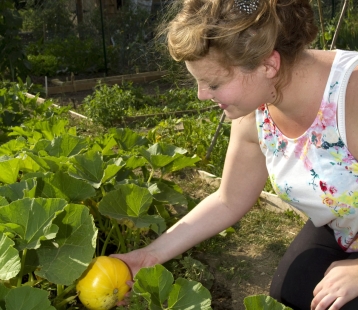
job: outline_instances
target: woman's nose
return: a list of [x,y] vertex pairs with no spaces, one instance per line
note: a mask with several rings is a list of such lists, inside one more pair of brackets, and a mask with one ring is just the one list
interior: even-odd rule
[[213,99],[213,97],[207,89],[201,88],[198,87],[197,95],[198,99],[202,101],[205,100],[209,100]]

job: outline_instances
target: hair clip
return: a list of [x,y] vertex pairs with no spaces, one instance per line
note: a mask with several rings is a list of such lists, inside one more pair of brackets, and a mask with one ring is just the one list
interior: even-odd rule
[[240,12],[244,12],[248,14],[252,14],[253,12],[257,10],[259,4],[259,0],[234,0],[234,8],[239,9]]

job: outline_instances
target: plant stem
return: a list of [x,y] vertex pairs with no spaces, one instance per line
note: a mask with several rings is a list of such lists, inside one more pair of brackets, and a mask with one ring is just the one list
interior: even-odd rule
[[71,296],[63,300],[57,304],[56,303],[55,308],[59,310],[63,308],[61,307],[63,307],[68,303],[73,300],[78,296],[76,295],[72,296]]
[[344,15],[347,9],[348,5],[348,0],[345,0],[343,6],[338,23],[336,27],[336,28],[332,41],[330,50],[331,49],[332,51],[335,47],[338,35],[342,22],[344,18]]
[[75,283],[71,285],[66,288],[67,289],[62,290],[61,294],[59,294],[53,299],[53,303],[56,304],[58,300],[61,300],[63,296],[64,296],[74,289],[76,287],[76,283]]
[[57,296],[62,295],[62,294],[64,290],[64,286],[59,284],[57,286]]
[[109,241],[114,230],[116,225],[112,223],[112,226],[108,234],[107,235],[106,239],[103,245],[101,252],[101,256],[105,255],[105,252]]
[[124,238],[121,231],[120,230],[118,226],[118,223],[113,219],[110,220],[115,222],[115,229],[117,233],[120,245],[119,248],[120,249],[116,252],[125,253],[127,252],[127,248],[125,243]]
[[323,48],[325,51],[326,47],[325,35],[324,26],[323,13],[322,11],[321,0],[317,0],[318,7],[319,13],[320,22],[322,35],[321,37],[323,45]]
[[150,184],[150,182],[154,174],[154,168],[152,167],[149,178],[148,177],[147,184]]
[[24,271],[25,263],[27,251],[27,249],[24,249],[22,253],[21,264],[20,271],[17,277],[17,287],[20,287],[22,284],[23,273]]
[[95,214],[98,221],[98,224],[101,230],[104,231],[105,231],[105,230],[102,220],[101,215],[98,210],[96,206],[93,206],[91,203],[90,208],[92,209]]

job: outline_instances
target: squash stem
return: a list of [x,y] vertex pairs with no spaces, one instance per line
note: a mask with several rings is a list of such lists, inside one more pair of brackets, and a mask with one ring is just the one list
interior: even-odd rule
[[20,287],[22,284],[23,272],[24,272],[26,256],[27,252],[27,249],[24,249],[22,253],[21,264],[20,271],[17,277],[17,287]]
[[76,295],[72,296],[71,296],[63,300],[55,305],[55,307],[57,310],[61,310],[66,304],[73,300],[78,296]]
[[127,248],[125,243],[124,238],[121,231],[120,230],[118,226],[118,224],[114,219],[110,219],[114,222],[113,224],[117,233],[119,241],[119,244],[117,252],[122,253],[127,253]]
[[103,245],[101,252],[101,256],[105,255],[106,249],[112,234],[115,228],[115,226],[113,223],[112,226],[108,234],[107,235],[106,239]]
[[150,184],[150,182],[154,174],[154,168],[152,167],[149,178],[148,177],[147,184]]
[[62,298],[76,287],[76,283],[73,284],[62,290],[62,292],[56,296],[53,300],[53,304],[57,304],[57,301],[61,300]]

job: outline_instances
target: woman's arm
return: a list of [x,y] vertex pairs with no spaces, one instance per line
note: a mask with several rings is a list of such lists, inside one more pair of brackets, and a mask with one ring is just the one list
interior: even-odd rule
[[131,268],[134,275],[142,267],[163,263],[184,252],[199,243],[217,234],[235,223],[243,217],[255,203],[267,179],[267,173],[264,156],[261,151],[257,139],[257,133],[254,114],[233,121],[229,145],[226,157],[220,188],[201,202],[190,212],[171,227],[157,239],[146,247],[124,255],[112,255],[125,261]]

